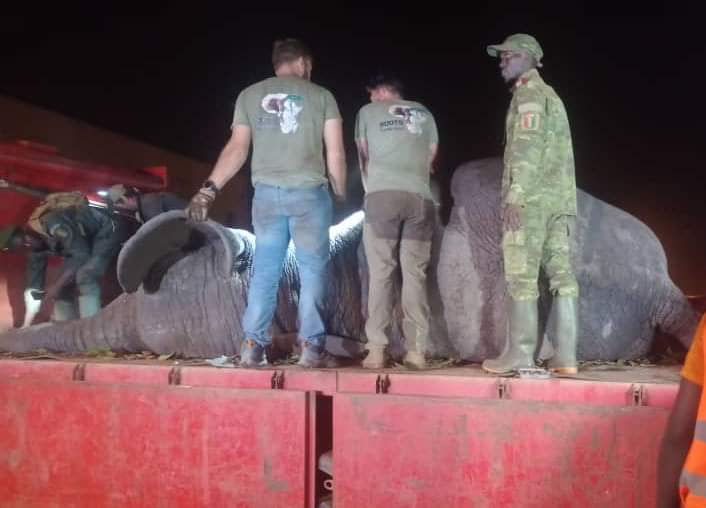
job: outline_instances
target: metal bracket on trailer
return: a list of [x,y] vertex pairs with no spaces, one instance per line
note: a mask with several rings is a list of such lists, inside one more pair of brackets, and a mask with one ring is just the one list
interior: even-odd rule
[[85,374],[86,364],[84,363],[78,363],[80,364],[76,364],[73,370],[72,375],[72,380],[75,381],[85,381]]
[[271,380],[271,389],[276,390],[274,389],[281,390],[284,388],[284,371],[280,370],[275,370],[272,375]]
[[384,394],[388,393],[391,382],[388,374],[383,375],[378,375],[376,379],[376,387],[375,394]]
[[177,386],[181,384],[181,367],[176,366],[169,370],[168,379],[168,384],[170,385]]
[[645,386],[641,384],[632,384],[630,388],[630,406],[642,406],[646,405],[646,398],[647,392]]

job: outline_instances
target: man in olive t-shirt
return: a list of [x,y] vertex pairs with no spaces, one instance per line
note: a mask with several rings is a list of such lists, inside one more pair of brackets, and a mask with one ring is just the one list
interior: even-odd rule
[[403,361],[408,368],[422,368],[426,365],[424,357],[429,333],[429,308],[427,299],[426,272],[430,257],[435,211],[430,186],[430,176],[438,142],[438,134],[434,118],[427,108],[419,103],[402,99],[402,84],[393,77],[378,76],[369,84],[371,103],[361,108],[357,116],[355,137],[358,148],[363,184],[366,192],[363,242],[369,269],[368,317],[365,328],[368,341],[368,355],[362,365],[367,368],[380,368],[385,366],[386,347],[389,341],[386,331],[391,322],[393,302],[393,275],[398,266],[397,251],[402,274],[402,286],[403,334],[406,340],[407,353]]
[[[263,364],[265,347],[271,343],[270,326],[277,302],[277,289],[290,238],[294,241],[301,283],[298,306],[299,329],[298,334],[303,349],[298,365],[309,367],[324,366],[325,325],[321,313],[324,306],[329,248],[329,228],[332,217],[332,205],[328,187],[329,178],[336,201],[345,200],[346,171],[341,119],[335,99],[328,90],[310,82],[312,63],[311,53],[299,40],[287,39],[274,43],[273,64],[276,76],[254,84],[241,92],[236,101],[231,139],[223,150],[208,180],[191,201],[186,213],[194,220],[204,220],[217,192],[243,165],[248,155],[251,139],[253,146],[251,169],[255,191],[252,208],[252,218],[257,243],[253,261],[253,273],[248,294],[248,304],[243,320],[245,338],[241,346],[241,365],[251,367]],[[326,150],[326,165],[323,156],[324,146]]]

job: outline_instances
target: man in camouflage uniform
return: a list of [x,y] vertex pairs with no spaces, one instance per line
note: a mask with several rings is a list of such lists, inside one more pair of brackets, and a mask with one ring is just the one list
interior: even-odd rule
[[[97,313],[101,307],[101,281],[128,235],[127,225],[109,214],[105,209],[89,206],[87,200],[85,206],[74,206],[59,210],[49,210],[39,218],[45,233],[41,234],[29,228],[10,227],[0,237],[6,240],[0,243],[0,250],[26,248],[29,252],[26,273],[27,279],[24,294],[25,310],[24,327],[29,326],[39,312],[43,299],[48,295],[54,299],[52,319],[58,321],[89,317]],[[61,273],[56,282],[49,288],[45,290],[45,277],[50,255],[63,258]],[[78,292],[78,306],[74,303]]]
[[542,49],[533,36],[525,34],[515,34],[507,38],[502,44],[487,46],[488,55],[499,57],[502,76],[511,87],[512,99],[506,120],[506,140],[502,186],[503,253],[505,274],[510,301],[509,310],[508,345],[501,357],[483,362],[484,370],[497,374],[505,374],[525,368],[535,368],[534,354],[538,344],[538,276],[540,265],[548,277],[553,301],[548,329],[557,335],[551,339],[556,350],[548,365],[552,372],[567,374],[577,373],[576,350],[578,322],[578,284],[571,268],[569,247],[576,214],[576,190],[573,152],[569,123],[563,103],[553,89],[543,81],[537,69],[541,67]]

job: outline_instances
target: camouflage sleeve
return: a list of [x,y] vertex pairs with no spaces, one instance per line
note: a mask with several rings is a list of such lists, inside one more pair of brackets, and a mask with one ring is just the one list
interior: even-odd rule
[[122,221],[115,221],[110,217],[104,214],[100,214],[100,227],[92,239],[91,257],[111,257],[121,245],[121,233]]
[[504,199],[506,203],[524,206],[534,184],[540,180],[541,161],[546,135],[546,99],[542,94],[532,90],[520,90],[517,103],[516,110],[512,112],[513,120],[509,134],[505,151],[505,161],[506,171],[509,176],[509,188]]
[[26,274],[26,288],[41,290],[43,290],[45,286],[45,277],[49,253],[45,250],[40,251],[34,251],[29,254],[27,263]]
[[241,125],[250,126],[249,118],[245,106],[245,92],[243,91],[238,95],[235,106],[234,111],[234,115],[232,124],[231,128],[237,125]]

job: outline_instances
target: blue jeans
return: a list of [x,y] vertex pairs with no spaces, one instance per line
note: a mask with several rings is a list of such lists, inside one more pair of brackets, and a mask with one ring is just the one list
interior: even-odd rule
[[322,312],[326,296],[329,253],[329,228],[332,218],[332,204],[327,185],[305,188],[284,188],[257,183],[252,206],[252,217],[256,242],[253,264],[253,271],[248,294],[248,303],[243,320],[245,336],[264,346],[271,343],[270,325],[277,305],[277,294],[284,261],[291,238],[295,247],[295,252],[300,278],[300,292],[298,306],[299,336],[316,346],[324,346],[325,328]]

